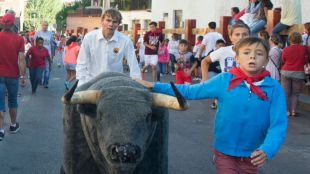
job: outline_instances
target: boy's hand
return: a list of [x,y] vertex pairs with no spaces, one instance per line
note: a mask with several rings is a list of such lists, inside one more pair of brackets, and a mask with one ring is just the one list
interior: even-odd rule
[[27,82],[25,77],[21,77],[23,78],[20,78],[20,85],[21,87],[25,87]]
[[150,82],[138,79],[134,78],[133,79],[133,80],[139,83],[149,89],[152,89],[154,87],[154,83],[152,82]]
[[174,64],[175,70],[176,72],[179,68],[178,64]]
[[259,168],[263,166],[267,160],[267,156],[264,151],[260,150],[258,150],[254,151],[251,155],[251,162],[253,165],[258,167]]

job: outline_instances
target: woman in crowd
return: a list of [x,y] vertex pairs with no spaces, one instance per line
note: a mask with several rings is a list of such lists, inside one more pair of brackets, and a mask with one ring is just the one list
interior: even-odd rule
[[[281,84],[284,89],[286,94],[287,114],[289,116],[297,116],[296,112],[296,108],[299,94],[300,94],[305,77],[304,70],[304,66],[306,61],[305,58],[306,51],[306,47],[302,45],[302,37],[300,33],[296,32],[294,32],[289,36],[289,40],[291,44],[291,45],[283,49],[282,57],[282,61],[283,65],[281,71]],[[308,47],[308,51],[310,52],[310,50]]]

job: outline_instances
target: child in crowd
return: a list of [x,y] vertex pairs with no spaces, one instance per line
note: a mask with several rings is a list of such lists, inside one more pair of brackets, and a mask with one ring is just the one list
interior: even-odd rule
[[262,30],[258,33],[258,37],[264,41],[266,45],[270,46],[269,43],[270,36],[268,32],[264,30]]
[[60,38],[58,42],[57,40],[57,45],[55,57],[56,57],[58,67],[62,67],[60,66],[63,65],[64,49],[65,45],[65,41],[66,39],[64,35],[63,36],[62,34]]
[[199,69],[201,61],[201,58],[199,58],[196,56],[202,45],[203,36],[198,36],[197,39],[197,41],[193,49],[193,54],[195,58],[196,59],[192,60],[193,65],[197,60],[197,66],[195,66],[194,72],[194,76],[195,76],[193,80],[201,80],[199,73]]
[[190,60],[193,59],[193,55],[192,53],[188,51],[188,43],[185,39],[181,39],[183,40],[180,40],[178,48],[179,49],[178,53],[174,54],[176,60],[174,63],[176,75],[175,77],[176,81],[176,84],[190,84],[192,83],[192,79],[191,76],[192,70]]
[[[136,46],[138,50],[139,66],[141,69],[144,65],[144,56],[145,48],[143,40],[143,35],[141,35],[138,40],[136,44]],[[147,72],[147,70],[144,71]]]
[[159,48],[158,55],[158,59],[157,70],[158,68],[157,75],[157,81],[160,81],[160,77],[164,75],[162,74],[166,74],[167,68],[166,70],[167,66],[167,65],[169,62],[169,58],[168,47],[169,39],[165,39],[163,43]]
[[266,67],[266,70],[270,72],[272,78],[278,81],[280,81],[280,74],[281,62],[282,50],[279,46],[279,42],[280,42],[279,38],[276,36],[271,36],[269,40],[269,44],[271,49],[270,48],[269,55],[269,61]]
[[[286,134],[287,123],[285,99],[285,95],[283,90],[277,81],[269,77],[269,72],[263,68],[268,62],[268,47],[260,38],[252,37],[243,39],[235,45],[236,55],[236,61],[240,67],[234,67],[227,72],[222,73],[211,80],[203,83],[192,85],[176,85],[176,87],[185,98],[191,100],[196,100],[212,98],[218,99],[219,110],[215,113],[214,130],[214,160],[216,168],[218,174],[243,173],[249,173],[253,174],[257,173],[259,168],[261,167],[276,154],[282,144]],[[152,89],[152,92],[175,95],[170,84],[155,83],[138,80],[136,80],[146,87]]]
[[76,76],[76,70],[77,58],[80,48],[79,43],[76,41],[78,40],[77,36],[72,35],[72,36],[67,40],[65,50],[64,62],[65,68],[67,72],[65,84],[66,89],[68,90],[71,86],[71,82],[75,80]]
[[302,36],[303,45],[306,45],[306,43],[309,43],[307,44],[309,47],[310,45],[310,41],[309,37],[310,33],[310,22],[304,24],[305,32]]
[[168,51],[170,56],[171,70],[171,74],[174,75],[175,75],[175,71],[174,66],[175,58],[174,54],[177,54],[178,52],[178,47],[179,43],[178,36],[176,33],[173,33],[171,37],[171,41],[170,39],[168,46]]
[[222,72],[226,72],[235,66],[236,66],[235,57],[236,53],[234,49],[234,45],[238,43],[238,41],[242,39],[242,38],[249,37],[250,33],[250,30],[248,26],[242,23],[237,23],[230,28],[229,36],[231,41],[233,45],[225,47],[223,47],[213,52],[208,56],[202,60],[201,64],[202,74],[202,81],[206,81],[208,78],[208,74],[209,66],[212,62],[219,61],[221,69]]
[[236,21],[235,21],[234,17],[235,19],[235,17],[240,11],[238,7],[232,7],[231,10],[231,18],[229,22],[229,26],[230,26],[234,25]]
[[37,37],[35,46],[32,46],[28,51],[26,55],[27,65],[27,66],[29,69],[30,79],[32,90],[32,94],[35,94],[37,89],[37,87],[40,82],[42,78],[43,71],[45,70],[45,65],[46,67],[45,60],[47,59],[49,63],[49,71],[51,71],[52,65],[51,67],[52,62],[48,50],[43,46],[44,40],[42,37]]

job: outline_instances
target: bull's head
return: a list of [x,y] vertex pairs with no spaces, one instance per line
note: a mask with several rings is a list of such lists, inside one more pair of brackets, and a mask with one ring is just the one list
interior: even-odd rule
[[91,146],[97,146],[89,148],[96,154],[102,154],[102,156],[94,160],[101,162],[106,161],[113,166],[113,170],[127,170],[118,173],[131,173],[135,167],[141,160],[152,139],[157,123],[157,118],[162,116],[154,114],[152,108],[166,108],[176,110],[185,110],[189,108],[189,106],[185,99],[182,97],[173,84],[171,84],[175,92],[177,97],[174,97],[161,94],[151,93],[143,88],[136,88],[125,86],[114,88],[110,88],[102,90],[88,90],[75,92],[75,88],[77,87],[77,81],[74,86],[63,96],[62,101],[67,104],[77,104],[80,113],[87,116],[82,118],[84,132],[88,141]]

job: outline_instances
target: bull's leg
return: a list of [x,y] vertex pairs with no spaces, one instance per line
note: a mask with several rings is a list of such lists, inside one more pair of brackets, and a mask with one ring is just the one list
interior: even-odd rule
[[168,122],[169,114],[167,109],[153,109],[153,114],[155,110],[155,112],[156,116],[154,117],[158,118],[158,123],[156,131],[154,135],[153,140],[149,148],[146,152],[143,161],[139,164],[134,172],[134,174],[167,174],[168,172],[168,130],[169,126]]
[[64,154],[63,173],[68,174],[88,174],[86,173],[99,174],[98,169],[92,157],[84,135],[82,130],[80,114],[77,112],[76,105],[66,105],[64,112],[64,118],[63,122],[64,128]]

